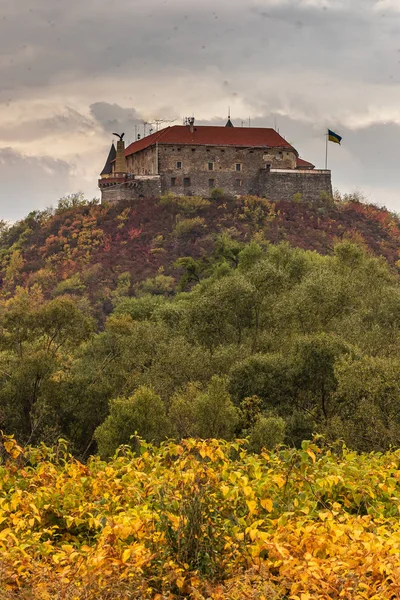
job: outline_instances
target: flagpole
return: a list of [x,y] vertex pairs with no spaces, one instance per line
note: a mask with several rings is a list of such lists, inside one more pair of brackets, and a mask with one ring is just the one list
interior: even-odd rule
[[325,170],[329,169],[328,168],[328,135],[330,134],[326,133],[326,146],[325,163]]

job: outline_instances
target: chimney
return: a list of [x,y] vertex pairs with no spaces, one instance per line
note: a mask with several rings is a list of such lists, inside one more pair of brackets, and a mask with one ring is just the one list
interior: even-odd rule
[[193,133],[194,131],[194,125],[195,119],[194,117],[190,117],[188,120],[189,128],[190,128],[190,132]]
[[125,153],[125,143],[123,139],[119,139],[117,143],[116,158],[115,169],[115,173],[126,173],[127,171]]

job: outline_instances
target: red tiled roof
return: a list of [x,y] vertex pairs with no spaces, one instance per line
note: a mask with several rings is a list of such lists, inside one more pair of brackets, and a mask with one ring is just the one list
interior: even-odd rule
[[313,164],[303,159],[299,158],[297,158],[297,168],[306,168],[313,169],[316,167]]
[[168,127],[130,144],[125,151],[125,155],[128,156],[151,146],[157,142],[164,144],[195,145],[220,146],[253,147],[268,147],[294,149],[288,142],[273,129],[269,128],[222,127],[214,126],[195,126],[192,134],[188,125]]

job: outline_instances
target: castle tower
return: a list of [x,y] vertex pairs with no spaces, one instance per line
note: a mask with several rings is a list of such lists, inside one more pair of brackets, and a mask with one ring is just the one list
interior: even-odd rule
[[231,120],[230,113],[230,108],[228,111],[228,120],[225,126],[226,127],[234,127],[234,126]]
[[127,168],[125,154],[125,143],[123,139],[123,134],[117,142],[116,156],[115,169],[115,173],[122,174],[127,172]]

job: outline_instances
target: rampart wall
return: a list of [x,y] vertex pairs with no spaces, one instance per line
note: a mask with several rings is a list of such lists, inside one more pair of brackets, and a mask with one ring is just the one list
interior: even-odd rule
[[110,178],[100,180],[100,186],[102,193],[102,201],[114,203],[121,201],[143,197],[156,197],[169,192],[179,195],[199,195],[205,197],[210,197],[214,188],[222,188],[227,195],[240,196],[249,194],[264,197],[272,201],[291,200],[296,195],[300,195],[304,201],[318,201],[323,196],[332,196],[331,172],[323,170],[300,170],[262,169],[252,176],[241,173],[231,173],[221,172],[217,174],[204,172],[189,174],[181,180],[177,179],[172,187],[170,174],[147,176],[129,176],[117,179]]
[[331,171],[323,170],[303,170],[299,171],[281,170],[271,170],[270,172],[264,171],[260,171],[257,182],[254,187],[256,195],[266,196],[270,201],[288,200],[292,199],[296,194],[301,194],[303,200],[308,201],[316,201],[325,195],[332,196]]
[[139,176],[120,178],[115,178],[101,179],[99,183],[101,191],[101,201],[113,204],[117,203],[122,200],[129,200],[141,197],[156,197],[160,196],[162,192],[161,187],[161,177],[157,175],[153,176]]

